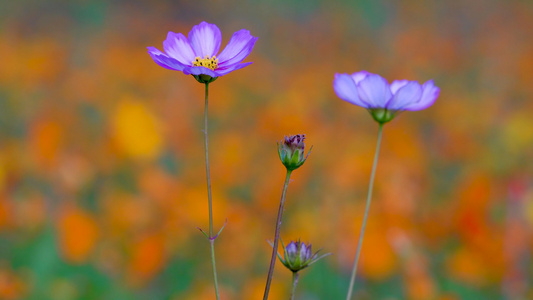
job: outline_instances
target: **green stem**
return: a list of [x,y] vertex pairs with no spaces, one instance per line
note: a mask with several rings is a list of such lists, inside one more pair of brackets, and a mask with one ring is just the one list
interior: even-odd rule
[[275,237],[274,241],[272,254],[268,273],[267,278],[263,300],[268,300],[269,291],[273,275],[274,268],[276,260],[279,240],[280,230],[282,219],[283,210],[287,191],[292,171],[287,170],[286,177],[279,207],[276,225],[275,232]]
[[294,299],[296,292],[296,287],[298,283],[299,277],[299,272],[293,272],[292,285],[292,289],[291,293],[290,300],[294,300]]
[[218,300],[220,299],[218,285],[217,275],[216,268],[215,255],[214,242],[216,237],[213,234],[213,223],[212,200],[211,184],[210,173],[209,161],[208,146],[208,83],[205,83],[205,99],[204,120],[205,154],[206,168],[207,186],[208,196],[209,218],[209,233],[210,251],[211,261],[213,272],[214,283],[216,298]]
[[364,234],[370,205],[371,201],[374,179],[379,155],[380,147],[382,136],[383,124],[380,124],[379,127],[377,143],[371,174],[366,203],[365,211],[362,225],[359,237],[359,241],[357,247],[354,263],[351,276],[350,283],[347,295],[346,300],[350,300],[351,298],[355,281],[358,263],[363,241]]

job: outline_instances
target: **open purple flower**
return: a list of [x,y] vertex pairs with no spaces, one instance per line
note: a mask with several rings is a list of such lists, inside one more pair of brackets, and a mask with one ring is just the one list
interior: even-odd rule
[[241,63],[251,52],[257,40],[257,37],[252,36],[248,30],[242,29],[234,33],[226,47],[219,53],[221,42],[221,31],[216,25],[202,22],[198,25],[194,25],[187,38],[181,33],[169,32],[166,39],[163,44],[164,53],[153,47],[148,47],[148,52],[156,63],[161,66],[168,69],[180,71],[187,75],[193,75],[199,81],[203,83],[208,83],[220,76],[222,76],[251,64],[251,62]]
[[338,97],[353,104],[367,108],[375,120],[382,124],[392,120],[397,112],[406,110],[413,111],[425,109],[432,105],[435,101],[439,94],[440,89],[434,85],[433,80],[430,80],[421,85],[417,81],[399,80],[395,80],[390,84],[381,76],[364,71],[360,71],[352,74],[335,74],[333,86]]

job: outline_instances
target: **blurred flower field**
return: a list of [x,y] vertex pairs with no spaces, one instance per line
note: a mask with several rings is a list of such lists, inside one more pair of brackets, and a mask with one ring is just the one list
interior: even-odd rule
[[[208,243],[196,227],[208,227],[203,144],[203,87],[191,77],[156,66],[146,51],[146,46],[160,47],[168,31],[187,33],[193,25],[205,20],[220,26],[224,46],[234,31],[245,28],[259,38],[248,60],[254,64],[210,83],[210,141],[215,227],[228,223],[217,242],[217,266],[223,299],[260,299],[263,293],[277,211],[285,170],[278,157],[276,143],[288,134],[305,133],[313,150],[306,163],[292,176],[281,235],[285,241],[299,239],[332,254],[301,272],[297,299],[344,299],[361,222],[378,127],[365,110],[337,99],[332,87],[334,74],[368,70],[389,79],[434,80],[442,94],[428,110],[402,113],[385,127],[374,192],[355,291],[356,299],[533,299],[533,3],[529,1],[467,0],[408,2],[376,0],[286,1],[47,1],[0,1],[0,299],[214,299]],[[291,274],[277,262],[270,299],[288,299]]]

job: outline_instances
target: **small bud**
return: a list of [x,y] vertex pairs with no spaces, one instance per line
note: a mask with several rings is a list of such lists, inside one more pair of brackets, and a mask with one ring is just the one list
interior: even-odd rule
[[305,134],[300,134],[296,135],[286,136],[282,142],[281,147],[278,143],[278,153],[280,158],[282,162],[289,171],[294,170],[298,168],[304,163],[308,156],[310,152],[304,157],[305,144],[304,142],[305,138]]
[[282,263],[284,265],[293,272],[297,272],[307,267],[322,258],[331,254],[329,253],[325,254],[318,257],[319,250],[313,254],[311,249],[311,244],[306,245],[305,243],[298,241],[292,241],[285,247],[282,240],[282,245],[284,249],[284,260],[278,253],[278,257]]

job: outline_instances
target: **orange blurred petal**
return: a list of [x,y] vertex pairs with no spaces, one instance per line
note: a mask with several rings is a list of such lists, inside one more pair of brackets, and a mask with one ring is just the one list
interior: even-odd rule
[[386,228],[379,226],[381,228],[373,228],[370,221],[365,233],[361,256],[359,262],[361,268],[366,277],[377,280],[386,278],[392,274],[395,270],[397,262],[397,259],[393,249],[387,238]]
[[54,162],[64,137],[64,131],[61,125],[55,121],[42,121],[34,124],[31,130],[31,148],[38,162],[48,166]]
[[86,261],[94,247],[98,237],[98,227],[93,216],[88,213],[76,208],[72,208],[65,211],[60,218],[58,223],[59,239],[61,252],[66,260],[72,263],[82,263]]
[[163,236],[159,234],[144,236],[134,244],[130,264],[130,268],[135,282],[140,281],[145,281],[149,279],[162,269],[165,259],[165,244]]
[[486,273],[486,269],[483,261],[479,257],[477,253],[466,248],[462,248],[455,252],[450,258],[448,262],[448,269],[451,274],[455,279],[459,280],[464,281],[471,284],[476,284],[480,283],[483,279]]

